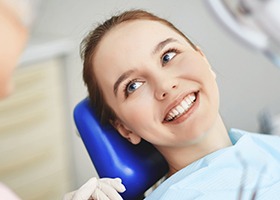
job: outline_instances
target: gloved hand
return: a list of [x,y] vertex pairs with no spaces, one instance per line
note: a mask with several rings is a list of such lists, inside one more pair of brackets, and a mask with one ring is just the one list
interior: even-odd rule
[[124,186],[121,182],[120,178],[111,179],[113,178],[104,178],[98,179],[95,177],[90,179],[82,186],[76,191],[75,191],[65,194],[63,200],[87,200],[91,199],[96,200],[122,200],[122,197],[117,193],[119,192],[123,192],[126,190]]

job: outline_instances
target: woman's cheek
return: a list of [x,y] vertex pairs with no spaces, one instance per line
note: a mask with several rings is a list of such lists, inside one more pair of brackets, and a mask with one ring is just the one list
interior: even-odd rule
[[132,120],[134,118],[139,120],[147,118],[151,113],[150,113],[153,109],[152,110],[153,105],[153,101],[151,96],[152,96],[151,92],[147,92],[147,89],[143,89],[140,95],[140,90],[138,94],[135,94],[135,95],[134,99],[129,102],[126,106],[126,110],[128,117],[129,115]]

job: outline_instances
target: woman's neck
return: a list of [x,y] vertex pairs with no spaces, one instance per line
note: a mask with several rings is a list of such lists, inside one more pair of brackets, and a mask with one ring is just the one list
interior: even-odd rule
[[197,160],[209,154],[218,150],[232,145],[226,129],[222,120],[219,115],[214,126],[204,134],[204,136],[195,143],[191,145],[187,145],[183,147],[173,148],[175,147],[169,148],[159,148],[159,150],[163,155],[169,164],[170,171],[169,172],[169,176],[170,176],[180,170]]

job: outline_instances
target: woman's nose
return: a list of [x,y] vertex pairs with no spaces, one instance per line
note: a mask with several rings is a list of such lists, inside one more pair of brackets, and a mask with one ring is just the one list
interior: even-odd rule
[[169,96],[170,94],[171,93],[177,89],[178,87],[178,83],[176,79],[171,79],[167,80],[163,80],[159,83],[158,83],[156,88],[155,91],[155,98],[158,100],[163,100]]

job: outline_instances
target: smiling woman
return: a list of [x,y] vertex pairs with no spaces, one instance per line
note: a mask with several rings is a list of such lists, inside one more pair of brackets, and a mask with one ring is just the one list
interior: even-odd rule
[[[280,138],[276,136],[266,136],[233,129],[228,131],[219,113],[219,92],[216,80],[216,76],[201,49],[195,45],[180,31],[169,22],[148,12],[140,10],[133,10],[125,12],[106,21],[88,34],[82,44],[82,55],[84,62],[84,69],[83,74],[85,83],[88,88],[90,100],[101,121],[105,123],[111,123],[123,137],[127,138],[132,144],[137,144],[143,139],[154,145],[167,161],[170,169],[167,179],[146,199],[237,199],[241,179],[244,181],[243,195],[249,197],[253,194],[258,183],[258,194],[263,200],[280,196],[279,186],[280,180]],[[241,163],[246,163],[247,174],[246,178],[242,179],[242,174],[244,167]],[[265,165],[266,173],[259,174]],[[261,183],[257,182],[260,175]]]

